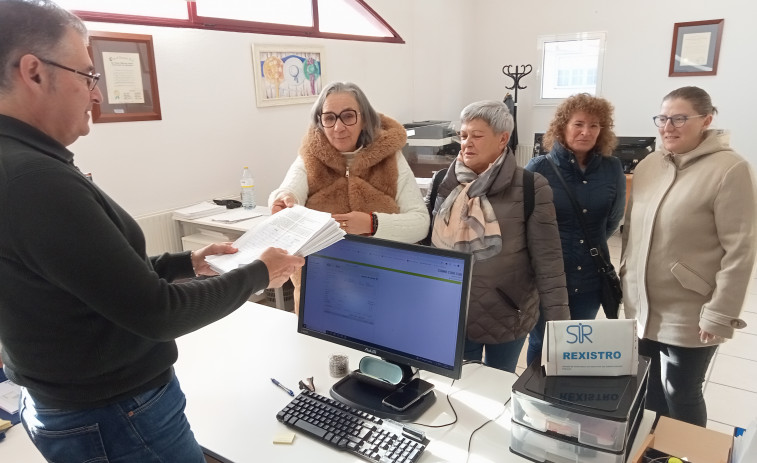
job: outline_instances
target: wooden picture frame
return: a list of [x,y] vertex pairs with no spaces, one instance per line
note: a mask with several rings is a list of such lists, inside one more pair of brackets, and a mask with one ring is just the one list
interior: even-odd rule
[[93,106],[92,115],[93,123],[162,120],[159,97],[152,36],[148,35],[105,32],[93,32],[89,33],[90,43],[88,49],[96,71],[102,73],[98,86],[103,96],[101,104]]
[[253,44],[253,67],[256,95],[256,106],[261,107],[294,104],[312,103],[316,100],[323,86],[324,78],[323,73],[324,51],[322,47],[286,45]]
[[724,19],[676,23],[674,27],[669,70],[669,76],[697,76],[716,75],[724,23]]

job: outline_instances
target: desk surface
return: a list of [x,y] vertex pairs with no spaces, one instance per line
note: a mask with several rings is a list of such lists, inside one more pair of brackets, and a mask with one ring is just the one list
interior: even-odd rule
[[[328,356],[335,353],[349,355],[351,370],[356,368],[364,353],[297,333],[297,317],[293,314],[249,302],[229,317],[178,340],[180,357],[176,365],[177,376],[187,397],[186,413],[197,438],[202,446],[222,459],[236,463],[264,461],[300,462],[305,461],[354,462],[364,461],[350,454],[338,451],[299,433],[291,445],[272,444],[273,436],[290,430],[276,420],[275,416],[292,398],[270,382],[271,376],[296,391],[299,380],[313,375],[317,393],[329,396],[329,389],[335,380],[328,375]],[[469,437],[474,430],[492,420],[472,436],[470,462],[527,462],[509,451],[510,408],[508,402],[516,375],[476,364],[464,366],[462,379],[456,381],[423,371],[420,376],[436,385],[437,401],[417,422],[434,425],[449,423],[455,419],[444,394],[449,394],[458,416],[457,424],[441,428],[416,427],[426,432],[431,441],[420,462],[466,461]],[[653,414],[647,413],[639,433],[643,437],[650,431]]]
[[[313,375],[317,393],[328,396],[330,387],[336,380],[328,376],[328,356],[334,353],[348,354],[352,370],[356,368],[363,353],[296,333],[297,319],[294,314],[253,303],[247,303],[231,315],[202,329],[178,339],[179,353],[176,372],[187,399],[186,414],[199,443],[213,455],[234,463],[270,461],[295,462],[364,462],[351,454],[337,451],[300,433],[291,445],[272,444],[273,436],[290,430],[276,420],[275,415],[291,400],[290,396],[272,384],[270,378],[275,378],[295,391],[299,380]],[[457,424],[442,428],[416,427],[426,432],[431,441],[419,462],[465,462],[471,432],[493,419],[474,434],[470,444],[471,454],[467,461],[471,463],[522,462],[529,461],[509,452],[510,409],[508,401],[516,375],[474,364],[464,366],[462,380],[455,381],[423,371],[420,376],[436,385],[437,402],[417,422],[427,424],[444,424],[453,421],[453,414],[444,395],[448,393],[458,415]],[[44,462],[19,424],[8,431],[6,439],[0,442],[0,461],[32,463]],[[638,436],[646,436],[650,430],[654,414],[646,411]],[[634,444],[632,455],[643,439],[639,438]]]

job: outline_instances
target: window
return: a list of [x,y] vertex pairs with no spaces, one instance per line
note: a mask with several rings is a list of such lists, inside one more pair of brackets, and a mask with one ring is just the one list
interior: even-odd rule
[[177,27],[187,27],[214,30],[366,41],[404,43],[401,37],[373,10],[362,0],[275,0],[261,1],[239,0],[113,0],[106,2],[99,0],[57,0],[60,5],[75,12],[84,20],[93,21]]
[[311,27],[313,25],[312,4],[311,0],[286,0],[264,1],[234,0],[196,0],[197,17],[220,18],[264,23]]
[[540,57],[539,69],[540,83],[540,104],[557,104],[563,99],[577,93],[587,93],[598,96],[601,92],[601,80],[605,42],[605,32],[600,32],[553,36],[539,36],[538,45]]
[[394,31],[390,28],[371,10],[367,10],[351,0],[326,0],[318,3],[320,26],[322,32],[339,34],[362,35],[377,37],[393,37]]
[[56,0],[57,4],[64,8],[71,10],[123,15],[160,17],[158,18],[188,19],[186,1],[171,1],[140,0],[118,1],[86,0]]

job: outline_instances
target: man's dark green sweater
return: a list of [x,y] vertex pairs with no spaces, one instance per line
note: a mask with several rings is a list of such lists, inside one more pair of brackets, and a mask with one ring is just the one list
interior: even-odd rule
[[267,268],[259,261],[217,277],[179,282],[173,280],[194,276],[188,252],[147,258],[142,230],[132,218],[73,165],[73,154],[49,136],[18,120],[0,114],[0,340],[5,372],[12,381],[27,388],[33,397],[46,406],[69,409],[89,408],[109,404],[167,383],[172,377],[172,366],[177,357],[175,338],[207,325],[236,310],[250,295],[268,286]]

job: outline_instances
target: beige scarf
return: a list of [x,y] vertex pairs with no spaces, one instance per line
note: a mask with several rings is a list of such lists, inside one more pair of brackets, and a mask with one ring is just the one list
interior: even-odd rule
[[501,230],[492,206],[486,195],[501,169],[505,157],[503,153],[485,171],[478,175],[469,168],[458,158],[454,167],[458,185],[443,202],[434,221],[432,236],[432,244],[437,247],[458,250],[472,253],[476,260],[484,260],[500,253],[502,246]]

